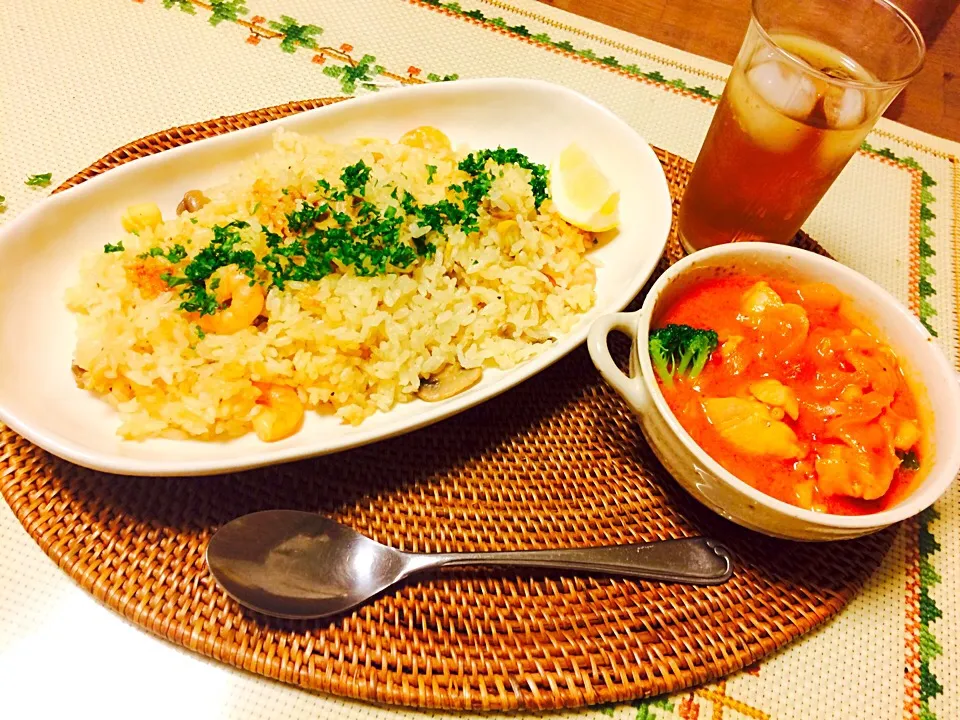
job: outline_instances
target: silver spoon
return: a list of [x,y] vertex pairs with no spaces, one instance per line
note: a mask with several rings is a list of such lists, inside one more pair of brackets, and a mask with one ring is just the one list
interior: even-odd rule
[[319,514],[289,510],[272,510],[245,515],[222,526],[208,542],[207,563],[216,581],[241,604],[264,614],[293,619],[326,617],[352,608],[416,572],[451,566],[496,566],[529,567],[598,572],[659,581],[706,585],[724,582],[733,573],[730,551],[715,541],[700,537],[620,546],[550,550],[436,554],[407,553],[382,545]]

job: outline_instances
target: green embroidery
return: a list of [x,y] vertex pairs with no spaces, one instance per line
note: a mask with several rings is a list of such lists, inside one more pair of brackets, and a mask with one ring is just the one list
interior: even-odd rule
[[674,709],[674,704],[667,699],[657,699],[653,700],[645,700],[633,701],[631,704],[637,711],[635,720],[659,720],[662,716],[658,713],[653,712],[656,709],[663,710],[671,713]]
[[[396,83],[424,81],[415,79],[421,69],[411,66],[406,75],[389,72],[381,65],[375,64],[376,56],[365,54],[360,61],[355,61],[350,54],[352,47],[344,43],[339,50],[329,47],[319,47],[317,37],[324,32],[319,25],[303,24],[288,15],[281,15],[279,20],[268,20],[260,15],[247,20],[243,18],[250,13],[245,0],[161,0],[162,6],[168,9],[176,7],[187,14],[196,15],[197,7],[209,11],[208,23],[215,27],[224,22],[238,24],[251,31],[247,41],[254,45],[264,40],[279,40],[279,46],[284,52],[292,54],[302,47],[317,52],[312,61],[325,66],[323,72],[328,76],[339,80],[344,93],[354,93],[358,87],[370,91],[377,91],[380,84],[373,81],[375,76],[382,75]],[[437,82],[456,80],[460,75],[429,73],[426,81]],[[529,35],[529,31],[523,26],[509,29],[518,33]],[[325,65],[330,60],[337,64]]]
[[937,293],[930,279],[937,273],[929,259],[936,254],[929,242],[935,235],[929,222],[937,217],[929,206],[936,200],[930,189],[936,185],[936,181],[930,176],[914,158],[910,157],[899,158],[890,148],[874,148],[865,140],[861,146],[861,150],[892,161],[900,165],[921,172],[921,183],[919,221],[920,219],[918,250],[919,254],[919,275],[918,290],[919,302],[918,312],[920,321],[932,336],[937,338],[938,334],[931,324],[931,320],[938,314],[930,299]]
[[248,13],[244,0],[213,0],[210,2],[212,14],[209,19],[210,25],[215,26],[224,21],[235,22],[242,16]]
[[465,10],[457,1],[445,2],[438,0],[418,0],[421,4],[441,8],[453,13],[500,29],[521,37],[528,38],[535,41],[626,72],[655,82],[662,83],[707,99],[715,100],[720,98],[702,85],[690,89],[682,79],[668,80],[658,71],[646,72],[635,64],[623,64],[620,59],[612,55],[600,57],[590,48],[577,48],[568,40],[555,41],[547,32],[532,33],[524,25],[510,26],[503,18],[497,17],[488,18],[480,9]]
[[920,654],[920,717],[924,720],[936,720],[936,715],[930,708],[929,701],[943,692],[943,687],[934,674],[931,668],[931,661],[943,652],[929,625],[943,615],[930,593],[930,589],[941,581],[940,576],[933,567],[932,556],[940,551],[940,546],[930,530],[931,523],[940,517],[938,511],[932,507],[920,512],[918,541],[920,577],[920,621],[921,625],[919,642]]
[[271,20],[268,25],[283,36],[280,45],[281,49],[285,52],[290,53],[296,52],[298,46],[316,50],[318,46],[313,36],[323,33],[322,27],[310,24],[301,25],[294,19],[286,15],[281,15],[281,22]]
[[350,94],[354,93],[358,85],[367,90],[377,90],[376,85],[372,84],[374,76],[382,74],[384,70],[383,66],[373,64],[376,58],[371,55],[366,55],[354,66],[331,66],[324,68],[324,74],[339,79],[343,91]]
[[170,9],[175,6],[179,8],[181,11],[192,15],[196,13],[196,9],[191,0],[162,0],[163,8]]

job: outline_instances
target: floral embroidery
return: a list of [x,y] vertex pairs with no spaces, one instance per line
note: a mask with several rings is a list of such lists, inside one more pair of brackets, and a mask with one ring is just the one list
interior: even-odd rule
[[[319,46],[318,39],[324,29],[312,23],[302,23],[289,15],[281,15],[279,20],[272,20],[258,14],[244,20],[248,13],[247,0],[161,0],[162,7],[169,9],[177,8],[190,15],[197,15],[197,8],[209,11],[208,23],[215,27],[225,22],[236,24],[248,29],[250,33],[244,42],[252,46],[259,46],[262,40],[277,40],[282,51],[293,55],[301,47],[315,52],[311,57],[311,63],[324,66],[322,72],[329,77],[338,80],[344,93],[353,94],[358,88],[369,91],[376,91],[383,86],[457,80],[459,75],[428,73],[425,80],[419,78],[423,70],[411,65],[406,74],[393,73],[377,63],[375,55],[365,54],[357,61],[352,55],[353,46],[345,42],[338,49]],[[133,0],[142,4],[145,0]]]
[[930,279],[937,273],[929,260],[936,254],[929,241],[936,236],[929,222],[937,217],[929,207],[935,200],[931,188],[935,186],[936,182],[913,157],[900,158],[889,148],[876,149],[865,141],[860,148],[864,151],[889,160],[920,173],[919,238],[918,244],[919,260],[918,265],[919,273],[918,288],[919,302],[918,313],[920,321],[932,336],[937,338],[938,334],[931,324],[931,320],[938,313],[929,300],[937,293]]
[[599,56],[590,48],[577,49],[569,40],[556,41],[544,32],[533,34],[523,24],[511,25],[501,17],[489,18],[479,9],[466,10],[455,0],[444,2],[440,0],[410,0],[412,3],[435,7],[471,20],[496,28],[501,31],[584,58],[620,71],[680,90],[706,99],[715,100],[720,98],[703,85],[691,87],[680,78],[668,80],[658,70],[646,71],[634,63],[624,64],[614,55]]
[[235,22],[242,16],[247,13],[247,8],[245,4],[245,0],[213,0],[210,2],[212,13],[209,19],[210,25],[215,26],[224,21]]
[[940,545],[934,537],[930,529],[930,523],[939,518],[939,514],[932,506],[920,514],[919,533],[920,605],[920,633],[919,640],[920,662],[920,720],[936,720],[936,716],[929,706],[930,700],[943,692],[943,687],[931,669],[931,661],[942,653],[942,648],[937,641],[931,629],[931,623],[942,617],[942,612],[930,594],[931,588],[942,581],[932,563],[932,556],[940,550]]
[[281,22],[270,21],[268,25],[282,36],[280,46],[283,51],[289,53],[294,53],[298,47],[304,47],[316,50],[318,45],[313,37],[320,34],[324,31],[318,26],[310,24],[302,25],[298,24],[296,20],[286,15],[281,15]]

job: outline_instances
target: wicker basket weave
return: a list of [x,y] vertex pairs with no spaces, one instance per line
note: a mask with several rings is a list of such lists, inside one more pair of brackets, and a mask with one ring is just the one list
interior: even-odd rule
[[[83,589],[143,628],[195,651],[249,671],[311,689],[378,702],[448,709],[557,708],[651,696],[709,681],[754,662],[838,613],[879,563],[893,536],[893,530],[837,546],[796,544],[760,537],[717,518],[678,489],[647,448],[634,418],[596,374],[583,347],[508,394],[425,430],[347,453],[235,475],[196,479],[118,478],[81,469],[50,456],[7,429],[0,428],[0,491],[31,536]],[[218,589],[204,566],[205,543],[218,525],[239,515],[266,508],[294,508],[327,513],[376,540],[409,551],[464,551],[582,546],[709,534],[719,537],[736,552],[738,570],[726,585],[705,588],[556,574],[446,572],[400,588],[347,615],[319,623],[277,621],[245,611]],[[61,190],[125,162],[188,142],[335,102],[324,99],[289,104],[164,131],[118,149],[66,182]],[[688,160],[658,150],[675,199],[680,196],[690,170]],[[673,236],[662,267],[682,256]],[[823,252],[804,235],[796,243]],[[614,348],[624,359],[626,344]]]

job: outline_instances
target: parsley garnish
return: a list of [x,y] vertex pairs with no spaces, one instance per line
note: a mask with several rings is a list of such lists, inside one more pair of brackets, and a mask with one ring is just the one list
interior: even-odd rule
[[355,164],[344,168],[341,173],[340,179],[344,186],[345,192],[362,195],[361,196],[365,195],[365,188],[370,176],[371,168],[365,164],[362,159]]
[[46,173],[42,174],[36,174],[29,176],[25,183],[27,186],[46,187],[51,183],[52,177],[52,173]]
[[122,252],[125,250],[122,240],[115,244],[105,244],[103,252],[108,253]]
[[[372,169],[362,160],[341,169],[338,186],[322,178],[316,181],[316,190],[325,197],[314,205],[298,199],[294,210],[285,215],[286,224],[279,233],[263,226],[266,254],[259,260],[241,239],[241,231],[250,225],[240,220],[212,228],[214,239],[190,260],[177,276],[169,273],[161,276],[169,287],[180,287],[181,311],[212,315],[221,309],[214,294],[218,282],[211,277],[221,266],[236,265],[254,281],[256,265],[269,274],[271,284],[282,290],[288,282],[316,281],[332,273],[350,270],[358,276],[370,276],[409,269],[418,259],[430,257],[436,252],[436,245],[428,240],[431,231],[442,235],[447,227],[458,227],[468,234],[478,230],[480,209],[489,194],[498,166],[513,164],[530,171],[530,184],[537,207],[547,196],[546,167],[533,163],[515,149],[498,148],[470,154],[457,165],[468,177],[461,184],[450,184],[448,196],[437,203],[421,205],[414,196],[393,186],[389,195],[398,203],[380,207],[364,198]],[[188,257],[181,244],[168,249],[153,248],[144,255],[164,258],[174,265]],[[409,241],[401,240],[401,231],[408,225],[418,234]],[[438,167],[426,164],[428,184],[433,181]],[[346,211],[336,210],[331,203],[347,201]],[[320,223],[329,218],[336,224]],[[251,214],[261,207],[258,201]],[[293,187],[281,190],[286,195]]]
[[192,224],[197,224],[198,222],[197,218],[193,217],[190,217],[189,220]]
[[179,244],[175,244],[167,253],[165,257],[171,264],[176,264],[183,260],[187,255],[185,248]]
[[255,205],[251,211],[250,215],[255,215],[259,209],[261,205],[261,204],[260,200]]
[[201,327],[197,326],[196,325],[195,329],[197,336],[200,340],[204,339],[206,336],[206,334]]
[[547,186],[547,168],[543,165],[534,163],[516,149],[506,149],[499,147],[495,150],[483,150],[469,155],[459,163],[459,169],[476,177],[485,173],[486,162],[490,158],[499,165],[513,164],[530,171],[531,175],[530,185],[534,196],[535,206],[539,207],[548,195]]
[[[311,231],[308,235],[285,240],[281,235],[266,230],[266,244],[271,250],[262,260],[264,267],[270,272],[273,284],[282,290],[288,281],[303,281],[318,280],[335,271],[338,266],[351,267],[358,276],[369,276],[387,273],[390,268],[407,269],[417,258],[417,251],[400,241],[400,230],[406,218],[396,213],[396,208],[388,206],[381,215],[373,204],[362,204],[361,209],[365,222],[351,223],[352,217],[345,213],[337,213],[333,216],[340,226]],[[306,206],[300,210],[305,211],[312,206]]]
[[313,227],[316,223],[325,218],[329,213],[329,206],[326,202],[318,206],[314,206],[304,203],[300,208],[286,215],[289,229],[293,232],[298,233]]
[[[209,244],[204,248],[184,267],[182,277],[165,274],[160,277],[171,287],[182,287],[180,294],[182,300],[179,309],[188,312],[198,312],[202,315],[213,314],[220,309],[215,297],[207,288],[206,283],[217,270],[228,265],[236,265],[252,279],[256,258],[253,250],[241,248],[242,242],[239,231],[250,226],[243,221],[234,221],[226,225],[213,227],[214,237]],[[214,282],[210,289],[215,290]]]
[[168,252],[159,247],[153,247],[137,257],[141,258],[150,257],[162,257],[172,264],[176,264],[183,260],[188,255],[186,250],[181,244],[175,244]]

